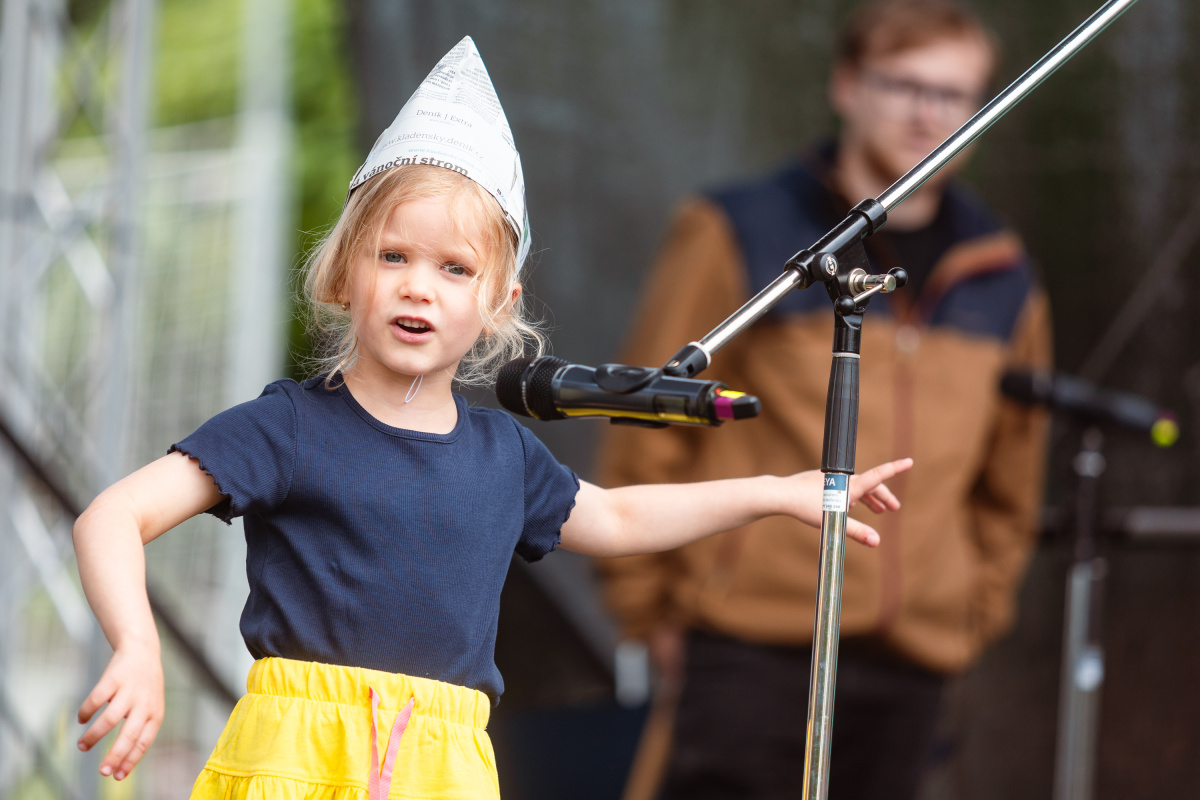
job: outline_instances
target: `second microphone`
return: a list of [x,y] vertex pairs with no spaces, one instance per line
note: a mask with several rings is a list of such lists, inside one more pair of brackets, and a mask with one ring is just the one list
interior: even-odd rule
[[609,364],[595,368],[574,364],[552,357],[512,360],[500,370],[496,384],[496,394],[501,406],[513,413],[541,420],[551,420],[581,417],[605,417],[614,422],[658,426],[672,424],[719,425],[726,420],[755,417],[762,407],[756,397],[733,391],[720,382],[670,377],[658,369]]

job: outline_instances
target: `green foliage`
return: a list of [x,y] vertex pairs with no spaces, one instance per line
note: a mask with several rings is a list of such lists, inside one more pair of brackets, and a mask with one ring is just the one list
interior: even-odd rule
[[301,242],[307,245],[314,241],[318,232],[333,223],[342,205],[350,179],[361,161],[355,141],[357,118],[357,102],[350,74],[342,6],[335,0],[296,0],[293,85],[294,111],[298,149],[297,175],[301,191]]
[[158,41],[156,53],[154,124],[159,127],[176,125],[230,116],[236,113],[239,87],[241,5],[239,0],[164,0],[158,7]]
[[[292,163],[297,232],[292,261],[297,264],[337,217],[350,179],[360,160],[355,141],[357,105],[346,44],[344,11],[339,0],[292,0],[292,89],[294,134]],[[156,126],[171,126],[231,116],[237,113],[243,12],[242,0],[163,0],[159,8],[155,116]],[[313,348],[295,304],[289,307],[289,374],[299,378],[303,361]]]
[[[299,230],[296,240],[297,264],[318,241],[321,235],[335,222],[344,201],[349,182],[361,159],[355,140],[358,115],[356,94],[351,78],[343,5],[335,0],[295,0],[293,89],[295,133],[294,167],[298,192]],[[288,371],[292,377],[303,377],[302,363],[313,351],[314,344],[307,335],[303,305],[292,317],[289,339],[291,358]],[[301,282],[297,271],[296,285]]]

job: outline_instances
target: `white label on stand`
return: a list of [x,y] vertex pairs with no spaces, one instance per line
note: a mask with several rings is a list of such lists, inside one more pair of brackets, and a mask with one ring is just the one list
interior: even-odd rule
[[837,473],[830,473],[823,476],[824,483],[823,502],[822,511],[848,511],[849,506],[848,497],[848,487],[849,475]]

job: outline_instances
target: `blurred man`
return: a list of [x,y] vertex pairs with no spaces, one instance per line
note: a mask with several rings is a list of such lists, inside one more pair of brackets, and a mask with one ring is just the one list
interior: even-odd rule
[[[1031,551],[1040,499],[1045,423],[1041,414],[1006,403],[997,392],[1005,368],[1047,366],[1050,352],[1048,309],[1017,236],[1002,226],[973,194],[952,179],[961,157],[892,211],[884,230],[865,243],[876,273],[901,265],[910,276],[907,288],[871,302],[862,334],[858,463],[867,464],[912,455],[917,466],[893,484],[904,510],[878,522],[884,542],[877,550],[847,547],[830,789],[832,799],[913,797],[927,761],[945,679],[969,666],[1013,621],[1015,592]],[[997,59],[993,38],[972,14],[945,0],[887,0],[858,9],[843,33],[829,89],[841,125],[838,137],[766,179],[724,188],[686,202],[673,223],[623,360],[633,364],[662,364],[677,348],[707,332],[780,273],[787,259],[835,225],[859,199],[877,196],[971,116],[984,98]],[[675,799],[797,797],[801,787],[819,539],[813,530],[778,517],[660,556],[604,563],[607,597],[629,636],[645,638],[667,682],[683,677],[662,798]],[[604,444],[603,473],[608,484],[709,479],[764,471],[782,474],[819,465],[834,316],[824,290],[795,292],[719,354],[705,375],[762,398],[762,416],[712,429],[645,430],[613,427]]]

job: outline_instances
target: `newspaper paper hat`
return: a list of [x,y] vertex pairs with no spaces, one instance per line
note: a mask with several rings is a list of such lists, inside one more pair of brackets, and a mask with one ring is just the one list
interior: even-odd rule
[[496,198],[518,238],[518,269],[523,265],[530,248],[530,237],[521,164],[509,125],[481,57],[471,37],[467,36],[443,57],[400,111],[394,121],[375,142],[365,162],[352,179],[349,192],[372,177],[394,167],[417,164],[438,166],[458,172],[472,179]]

